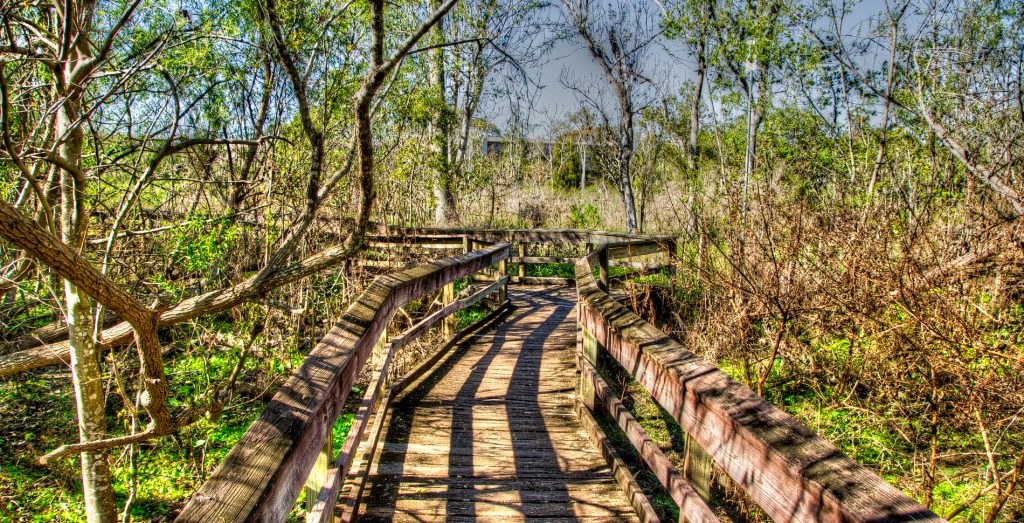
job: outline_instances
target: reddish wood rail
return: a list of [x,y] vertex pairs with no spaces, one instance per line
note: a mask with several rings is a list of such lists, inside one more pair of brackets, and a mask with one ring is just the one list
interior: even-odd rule
[[358,374],[366,363],[398,307],[433,292],[458,279],[506,260],[510,255],[509,244],[499,244],[473,253],[447,258],[409,270],[378,278],[318,344],[299,368],[282,387],[259,418],[247,431],[179,515],[177,521],[284,521],[292,511],[300,492],[324,447],[327,436],[341,410]]
[[[303,484],[307,484],[307,521],[329,521],[334,513],[346,520],[455,520],[540,518],[558,520],[659,520],[589,413],[603,404],[690,522],[714,519],[704,499],[707,488],[690,472],[679,474],[602,381],[596,365],[598,353],[606,352],[634,377],[686,432],[694,450],[700,448],[775,521],[937,521],[941,519],[716,368],[708,365],[609,295],[609,265],[649,272],[667,268],[652,257],[676,255],[674,238],[576,230],[380,229],[371,246],[473,251],[378,278],[322,340],[178,517],[179,521],[283,521],[292,513]],[[485,331],[471,327],[455,334],[451,313],[474,302],[504,305],[508,282],[576,283],[576,300],[561,291],[534,289],[513,292],[514,313],[501,319],[495,310],[482,322],[494,322]],[[393,351],[439,324],[450,340],[410,375],[389,386],[385,377]],[[327,437],[356,377],[373,355],[372,381],[341,452],[335,458]],[[445,306],[388,343],[385,328],[399,306],[443,288]],[[524,276],[525,264],[566,261],[565,254],[527,256],[527,246],[544,244],[591,251],[575,261],[575,278],[543,279]],[[483,283],[477,293],[456,301],[451,282],[466,276]],[[517,244],[518,278],[505,275],[506,262],[513,258],[511,243]],[[572,353],[572,334],[577,337],[577,354]],[[644,256],[644,261],[617,261]]]
[[[771,405],[720,370],[709,365],[607,294],[607,259],[629,254],[629,246],[602,246],[576,262],[576,278],[579,297],[579,321],[585,338],[592,338],[598,350],[606,351],[651,394],[701,448],[775,521],[854,522],[943,521],[937,516],[831,445],[794,418]],[[692,521],[707,520],[707,512],[701,504],[685,503],[682,516]],[[581,347],[585,359],[591,363],[597,362],[596,351]],[[594,382],[584,383],[583,393],[594,396]],[[674,481],[665,485],[675,492]],[[584,369],[584,377],[592,375],[589,369]]]

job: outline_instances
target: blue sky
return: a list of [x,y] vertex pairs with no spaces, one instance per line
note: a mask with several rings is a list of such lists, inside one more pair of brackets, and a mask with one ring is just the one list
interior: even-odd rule
[[[603,85],[604,80],[598,67],[593,61],[587,51],[574,41],[558,41],[541,62],[526,69],[540,86],[530,103],[530,120],[533,127],[529,134],[536,137],[544,136],[550,120],[563,118],[579,109],[580,103],[573,92],[564,86],[561,79],[564,74],[572,75],[579,79]],[[652,44],[648,54],[647,73],[666,93],[675,93],[683,83],[694,76],[695,62],[682,45],[661,38]],[[853,7],[844,24],[844,33],[853,38],[868,31],[870,17],[885,10],[885,0],[866,0],[858,2],[847,2]],[[507,100],[491,104],[485,110],[484,116],[490,119],[504,131],[510,114]],[[637,2],[646,2],[655,8],[650,10],[651,16],[660,16],[661,12],[654,0],[633,0]],[[561,6],[556,2],[548,14],[550,19],[556,19]]]

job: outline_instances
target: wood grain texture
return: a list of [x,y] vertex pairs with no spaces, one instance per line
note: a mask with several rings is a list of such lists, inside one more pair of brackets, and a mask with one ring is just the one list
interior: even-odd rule
[[250,427],[178,516],[177,521],[283,521],[291,510],[333,423],[340,412],[356,377],[368,359],[375,343],[398,307],[436,290],[461,277],[490,266],[511,256],[508,244],[499,244],[487,249],[450,257],[376,279],[312,351],[300,367],[292,374],[257,420]]
[[581,357],[578,361],[583,377],[591,383],[596,395],[608,413],[618,424],[647,466],[651,470],[679,508],[682,520],[693,523],[710,523],[720,521],[694,489],[676,469],[670,460],[648,436],[646,432],[614,393],[590,362]]
[[718,465],[775,521],[856,522],[938,521],[943,520],[858,463],[851,459],[792,417],[771,405],[715,367],[711,366],[603,292],[591,273],[600,253],[594,252],[578,261],[576,267],[581,326],[593,333],[598,341],[707,452]]
[[662,523],[647,497],[637,482],[635,477],[620,457],[588,408],[581,400],[576,401],[576,411],[583,426],[594,443],[601,451],[606,461],[613,471],[613,475],[643,523]]
[[[354,521],[369,472],[370,463],[375,453],[391,401],[391,397],[401,393],[408,385],[433,368],[435,364],[448,354],[452,346],[467,335],[486,326],[502,317],[510,307],[510,302],[505,300],[477,322],[458,331],[453,338],[445,343],[436,351],[404,376],[398,379],[388,390],[381,402],[380,407],[374,414],[373,427],[369,433],[360,435],[360,443],[357,453],[358,459],[352,464],[334,512],[342,523]],[[349,437],[353,437],[350,429]]]
[[455,236],[469,236],[476,240],[511,243],[516,242],[527,242],[582,245],[587,243],[594,244],[656,241],[661,242],[674,241],[675,236],[665,235],[650,235],[579,229],[485,229],[463,228],[423,228],[399,227],[376,224],[370,227],[375,233],[374,240],[402,243],[407,239],[411,242],[423,240],[429,243],[430,239],[448,241]]
[[477,521],[541,519],[556,521],[639,521],[603,457],[586,434],[573,408],[575,380],[574,348],[576,334],[573,296],[564,288],[512,288],[509,295],[514,307],[503,321],[466,337],[436,369],[412,383],[393,403],[370,471],[359,521]]

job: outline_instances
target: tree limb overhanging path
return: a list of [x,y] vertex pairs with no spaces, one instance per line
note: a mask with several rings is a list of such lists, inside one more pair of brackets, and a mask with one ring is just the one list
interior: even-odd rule
[[[610,441],[626,441],[679,509],[681,521],[717,521],[722,509],[710,490],[712,468],[730,480],[775,521],[893,522],[942,520],[755,393],[708,364],[616,300],[608,267],[617,266],[642,272],[671,270],[656,260],[676,256],[674,238],[574,230],[390,229],[386,237],[375,237],[370,245],[414,244],[464,252],[376,279],[317,345],[177,517],[177,521],[283,521],[294,515],[304,490],[306,521],[645,521],[662,521]],[[632,376],[686,433],[686,470],[677,470],[625,407],[602,376],[613,365]],[[434,327],[440,329],[442,342],[403,377],[391,380],[393,355]],[[401,333],[387,332],[394,313],[406,303],[441,293],[443,307]],[[363,368],[370,370],[370,381],[344,442],[333,442],[333,429]],[[523,268],[529,263],[574,263],[575,278],[529,278]],[[527,245],[554,244],[586,252],[578,258],[527,256]],[[473,304],[489,312],[472,324],[457,331],[454,313]],[[507,274],[509,262],[518,263],[518,275]],[[455,282],[462,281],[463,292],[455,295]]]

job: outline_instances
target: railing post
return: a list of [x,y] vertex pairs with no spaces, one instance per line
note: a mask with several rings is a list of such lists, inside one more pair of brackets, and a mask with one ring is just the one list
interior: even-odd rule
[[[688,482],[706,504],[710,502],[710,493],[712,464],[710,456],[702,449],[688,433],[685,438],[684,449],[685,454],[683,472]],[[681,522],[686,521],[681,518]]]
[[381,361],[385,358],[390,348],[387,343],[387,329],[386,326],[375,343],[371,358],[371,363],[373,369],[379,366]]
[[[499,280],[507,275],[507,258],[498,263],[498,272],[497,277]],[[498,292],[498,299],[497,303],[499,305],[505,301],[507,294],[507,287],[508,283],[507,282],[501,286]]]
[[[598,346],[597,341],[593,334],[584,326],[580,322],[579,327],[581,334],[581,354],[584,360],[588,361],[596,370],[597,366]],[[597,397],[594,385],[584,373],[580,373],[579,398],[589,410],[595,411],[597,404]]]
[[[333,460],[333,427],[329,424],[326,428],[327,432],[323,448],[317,458],[306,481],[305,490],[306,498],[305,505],[307,514],[306,519],[307,523],[320,523],[319,517],[315,519],[314,508],[321,490],[325,485],[330,467]],[[330,514],[327,517],[326,522],[333,522],[333,510],[329,510]]]
[[[450,314],[442,321],[442,334],[444,341],[449,339],[454,335],[456,324],[456,319],[454,314]],[[442,296],[442,308],[454,302],[454,294],[455,296],[454,286],[455,282],[453,281],[443,287]]]
[[518,267],[518,274],[521,283],[526,274],[525,269],[525,263],[523,259],[526,255],[526,243],[521,241],[518,245],[518,252],[520,260]]
[[608,265],[609,267],[608,248],[606,243],[599,252],[599,280],[601,289],[607,292],[609,288]]

